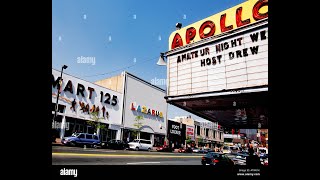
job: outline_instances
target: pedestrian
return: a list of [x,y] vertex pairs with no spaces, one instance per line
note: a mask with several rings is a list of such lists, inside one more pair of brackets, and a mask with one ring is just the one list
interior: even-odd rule
[[246,165],[251,168],[259,168],[261,165],[260,159],[255,153],[254,155],[254,151],[253,147],[250,147],[248,151],[249,155],[250,156],[246,157]]

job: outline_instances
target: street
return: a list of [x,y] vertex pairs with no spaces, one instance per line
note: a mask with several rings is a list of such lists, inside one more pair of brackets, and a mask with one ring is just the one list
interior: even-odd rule
[[52,146],[52,165],[201,165],[201,157],[205,154],[189,153],[181,153],[159,152],[135,151],[123,150],[100,149],[75,147],[58,146]]

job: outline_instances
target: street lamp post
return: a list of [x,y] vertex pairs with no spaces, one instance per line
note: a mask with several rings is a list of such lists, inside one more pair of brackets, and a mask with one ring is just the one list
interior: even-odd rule
[[[160,53],[160,56],[158,60],[157,65],[162,66],[166,66],[167,64],[165,61],[165,53]],[[165,116],[166,120],[166,126],[168,129],[168,102],[167,104],[167,108],[166,117]],[[165,139],[166,143],[168,140],[168,145],[169,143],[168,136],[168,132],[166,128],[165,127],[166,132]],[[168,91],[168,84],[166,84],[167,88],[167,93]],[[162,129],[162,126],[160,126],[160,129]]]
[[[167,128],[163,127],[160,123],[160,129],[164,129],[166,131],[165,135],[165,139],[164,140],[166,145],[170,144],[169,143],[167,144],[168,139],[167,135],[168,136]],[[166,125],[167,127],[167,124]]]
[[57,96],[55,108],[55,112],[53,120],[55,120],[57,115],[58,108],[58,104],[60,92],[59,91],[62,85],[62,79],[63,69],[65,69],[69,66],[65,65],[63,65],[61,71],[60,79],[59,82]]

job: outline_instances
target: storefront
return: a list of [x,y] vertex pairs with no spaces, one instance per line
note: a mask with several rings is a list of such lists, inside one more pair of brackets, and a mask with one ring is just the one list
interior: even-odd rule
[[167,104],[164,98],[165,94],[165,90],[153,85],[150,83],[127,72],[124,72],[119,75],[112,77],[95,82],[95,83],[100,85],[114,90],[118,92],[123,94],[124,99],[123,104],[122,121],[121,134],[120,138],[124,141],[131,141],[136,138],[145,139],[151,140],[154,146],[159,146],[164,144],[166,133],[167,126],[166,122]]
[[169,146],[172,148],[177,149],[185,146],[186,134],[186,125],[181,122],[171,121],[173,120],[168,120],[168,136]]
[[[60,72],[52,68],[52,77],[51,81],[52,85],[52,102],[51,106],[52,112],[52,128],[58,130],[60,138],[68,136],[75,132],[92,133],[90,134],[97,133],[100,137],[102,141],[107,141],[111,139],[120,139],[121,131],[120,132],[121,126],[123,97],[121,93],[111,90],[75,77],[67,74],[63,73],[61,86],[59,85],[60,81]],[[100,123],[105,125],[105,128],[99,131],[95,131],[95,128],[88,124],[89,121],[94,121],[95,124]],[[57,116],[54,120],[56,100],[58,91],[60,92],[59,96]]]

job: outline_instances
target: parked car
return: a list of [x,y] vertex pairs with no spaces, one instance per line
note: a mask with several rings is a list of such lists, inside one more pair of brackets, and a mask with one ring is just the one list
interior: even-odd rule
[[164,145],[159,147],[158,147],[155,149],[159,152],[171,152],[174,150],[167,145],[166,146]]
[[231,150],[230,146],[224,146],[223,149],[223,153],[230,154],[231,154]]
[[203,148],[199,150],[199,153],[204,153],[205,154],[209,152],[213,152],[213,150],[209,148]]
[[227,167],[232,167],[234,166],[234,162],[226,155],[220,152],[208,152],[206,155],[201,158],[201,164],[204,165],[222,166]]
[[179,148],[178,152],[181,153],[192,153],[193,152],[191,148],[189,147],[187,148]]
[[192,149],[193,153],[199,153],[199,148],[193,147]]
[[152,147],[152,144],[150,140],[142,139],[134,139],[133,141],[128,143],[128,149],[137,150],[135,151],[142,150],[146,150],[151,151]]
[[268,154],[262,153],[260,154],[259,155],[260,159],[267,159],[268,158]]
[[78,146],[88,145],[89,146],[93,147],[97,148],[96,147],[101,145],[99,138],[99,137],[93,134],[83,133],[77,133],[69,137],[64,137],[61,141],[61,142],[63,145]]
[[262,165],[267,166],[268,166],[268,158],[267,158],[263,160]]
[[259,153],[260,154],[265,153],[263,154],[268,154],[268,148],[264,147],[258,147],[257,149]]
[[121,140],[111,139],[113,140],[110,140],[102,145],[103,148],[114,149],[124,149],[128,148],[128,144],[125,142]]
[[235,157],[231,160],[233,160],[235,165],[246,165],[246,157],[247,157],[250,155],[246,152],[240,152],[238,153],[237,153]]
[[229,146],[231,152],[229,153],[234,154],[238,154],[236,153],[240,152],[240,148],[237,146]]

